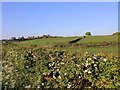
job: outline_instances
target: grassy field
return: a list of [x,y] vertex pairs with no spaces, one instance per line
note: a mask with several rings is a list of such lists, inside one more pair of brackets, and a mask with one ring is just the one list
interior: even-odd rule
[[90,43],[94,43],[107,42],[118,42],[118,35],[109,35],[105,36],[91,36],[93,37],[89,36],[91,37],[86,37],[86,38],[79,41],[78,43],[88,43],[86,44]]
[[[32,45],[37,45],[37,47],[53,48],[59,48],[59,49],[67,51],[71,53],[74,52],[84,52],[86,51],[92,53],[96,53],[100,52],[111,53],[118,54],[118,44],[117,46],[118,40],[118,36],[116,35],[108,35],[104,36],[89,36],[85,38],[81,37],[83,36],[75,37],[70,37],[54,38],[48,38],[40,39],[32,40],[22,41],[18,43],[16,43],[18,46],[23,47],[30,47]],[[89,45],[89,44],[93,45],[106,43],[112,43],[110,42],[117,44],[115,45],[110,46],[96,47],[85,47],[84,45]],[[77,39],[78,38],[84,38],[74,44],[84,44],[82,45],[84,46],[77,45],[79,46],[76,46],[73,44],[69,45],[68,43],[69,41]],[[54,47],[55,45],[59,45],[59,47]],[[63,47],[61,46],[60,48],[60,45],[64,45]]]
[[23,47],[26,46],[24,47],[28,46],[27,47],[32,45],[43,46],[50,46],[55,44],[66,43],[71,40],[77,39],[79,37],[65,37],[61,38],[49,38],[39,39],[33,40],[23,41],[19,43],[16,44]]
[[[33,44],[40,46],[50,45],[62,43],[67,43],[72,40],[79,38],[79,37],[64,37],[62,38],[48,38],[33,40],[23,41],[19,43],[16,43],[20,46],[26,46],[35,45]],[[89,36],[85,38],[80,40],[81,41],[76,42],[79,43],[83,43],[81,44],[85,43],[88,44],[89,43],[93,43],[108,42],[118,42],[118,36],[116,35],[109,35],[107,36]],[[82,35],[81,37],[82,38]]]

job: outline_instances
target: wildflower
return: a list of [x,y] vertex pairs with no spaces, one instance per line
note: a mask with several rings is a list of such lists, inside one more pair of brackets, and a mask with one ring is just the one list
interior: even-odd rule
[[52,64],[52,67],[55,63],[54,61]]
[[91,62],[94,64],[94,61]]
[[43,73],[43,75],[46,75],[46,73]]
[[87,58],[87,60],[91,61],[93,59],[91,58]]
[[64,73],[65,76],[68,74]]
[[102,60],[105,62],[108,60],[105,58]]
[[89,71],[87,70],[84,71],[85,73]]
[[36,56],[37,55],[33,55],[34,59]]
[[6,86],[8,83],[9,82],[5,82]]
[[60,70],[59,73],[60,75]]
[[64,62],[62,62],[60,63],[64,65]]
[[94,68],[97,69],[97,67]]
[[58,78],[61,79],[61,76],[59,74]]
[[98,64],[94,64],[95,68],[97,65]]
[[53,78],[56,79],[56,78],[53,74]]
[[85,62],[88,63],[88,60]]
[[54,67],[54,69],[56,68],[58,67]]
[[83,62],[82,65],[85,65]]
[[64,57],[67,57],[65,54]]
[[42,83],[42,86],[44,86],[44,83]]
[[70,58],[72,59],[70,60],[76,59],[76,57],[74,56]]
[[90,65],[90,63],[86,63],[85,65],[86,67]]
[[90,74],[91,72],[89,69],[88,73]]
[[52,66],[49,62],[49,67],[51,67]]
[[37,88],[40,88],[40,86],[37,86]]
[[67,88],[70,88],[71,86],[71,84],[68,84]]
[[88,52],[85,53],[88,54]]
[[93,57],[93,59],[98,59],[95,57]]
[[73,56],[73,60],[74,59],[77,57]]
[[31,88],[31,85],[29,85],[24,88]]
[[87,68],[88,64],[88,63],[86,63],[85,65]]
[[59,69],[56,70],[59,71]]
[[81,78],[81,76],[77,77],[80,78]]
[[80,65],[77,64],[78,68]]

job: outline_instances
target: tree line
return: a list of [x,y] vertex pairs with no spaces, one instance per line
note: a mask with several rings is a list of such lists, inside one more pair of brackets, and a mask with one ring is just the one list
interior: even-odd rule
[[25,38],[24,36],[16,38],[17,37],[10,37],[12,38],[8,40],[15,41],[19,41],[32,40],[37,39],[50,38],[57,38],[62,36],[54,36],[48,35],[44,35],[42,36],[30,36]]
[[[16,42],[28,40],[40,39],[47,38],[53,38],[64,37],[62,36],[54,36],[47,34],[49,35],[36,36],[32,36],[26,37],[22,36],[17,38],[16,37],[12,37],[9,39],[2,39],[2,41],[11,41]],[[89,36],[91,36],[91,32],[86,32],[84,37]]]

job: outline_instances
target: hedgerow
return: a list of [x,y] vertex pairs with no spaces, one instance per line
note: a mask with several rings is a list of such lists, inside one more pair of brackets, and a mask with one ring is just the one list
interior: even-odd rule
[[78,89],[89,88],[93,89],[100,88],[114,88],[118,89],[120,85],[118,76],[118,56],[103,54],[104,53],[92,54],[86,52],[82,54],[76,53],[71,55],[66,52],[67,51],[56,49],[58,50],[53,50],[41,48],[19,48],[21,47],[13,48],[13,47],[8,50],[2,50],[2,77],[3,75],[2,83],[2,87],[3,89],[14,88],[18,89],[29,88],[38,88],[42,89],[51,88],[74,88]]

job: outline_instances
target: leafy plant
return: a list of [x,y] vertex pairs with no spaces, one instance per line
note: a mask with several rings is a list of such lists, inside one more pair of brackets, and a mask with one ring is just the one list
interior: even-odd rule
[[19,89],[28,88],[38,88],[42,89],[51,88],[80,88],[78,89],[89,88],[93,89],[98,88],[114,88],[118,89],[119,85],[118,79],[118,56],[115,56],[111,54],[111,56],[102,53],[94,54],[90,54],[89,52],[85,52],[82,54],[78,53],[70,54],[67,52],[63,50],[57,49],[53,49],[35,48],[31,47],[29,48],[11,47],[8,49],[3,50],[3,57],[2,55],[3,60],[2,63],[3,71],[2,88],[4,89],[15,88]]

